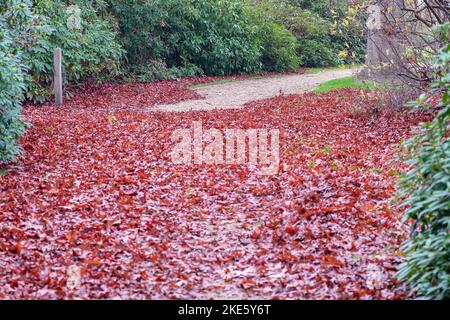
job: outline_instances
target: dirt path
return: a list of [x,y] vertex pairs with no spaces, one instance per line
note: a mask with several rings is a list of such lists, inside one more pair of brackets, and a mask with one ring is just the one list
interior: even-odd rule
[[150,111],[175,112],[196,111],[218,109],[234,109],[239,108],[252,101],[274,97],[281,93],[286,94],[300,94],[312,90],[322,83],[331,80],[352,75],[357,69],[341,69],[308,74],[283,76],[279,77],[270,77],[258,79],[232,81],[227,83],[211,84],[194,90],[205,99],[189,100],[174,104],[159,105],[150,109]]

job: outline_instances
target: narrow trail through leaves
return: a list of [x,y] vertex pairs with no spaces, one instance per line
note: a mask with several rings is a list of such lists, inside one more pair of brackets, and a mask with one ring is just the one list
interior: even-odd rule
[[327,81],[349,76],[353,75],[359,69],[356,68],[352,69],[342,69],[322,71],[317,73],[283,74],[276,74],[270,77],[259,77],[238,79],[240,81],[224,81],[209,85],[199,87],[194,89],[200,98],[196,98],[182,101],[177,103],[172,103],[162,104],[149,108],[149,111],[178,112],[195,111],[204,111],[216,109],[237,109],[242,107],[246,104],[256,100],[271,98],[281,94],[300,94],[310,91],[318,86],[318,85]]
[[[176,102],[196,97],[186,86],[208,80],[198,79],[142,85],[114,85],[86,88],[76,93],[64,108],[27,106],[25,117],[32,125],[22,143],[26,154],[17,164],[8,166],[8,173],[0,177],[0,298],[93,298],[106,299],[245,298],[300,299],[349,298],[354,299],[403,297],[402,289],[394,286],[393,274],[401,258],[398,248],[408,230],[400,221],[400,214],[390,203],[400,165],[393,157],[399,143],[421,119],[412,114],[382,114],[374,123],[349,111],[359,96],[359,92],[348,90],[319,95],[311,94],[283,96],[253,102],[241,110],[223,110],[183,113],[135,112],[151,105]],[[281,132],[281,168],[278,175],[263,177],[247,166],[176,166],[170,161],[171,135],[175,129],[190,128],[193,121],[202,121],[204,128],[279,128]]]

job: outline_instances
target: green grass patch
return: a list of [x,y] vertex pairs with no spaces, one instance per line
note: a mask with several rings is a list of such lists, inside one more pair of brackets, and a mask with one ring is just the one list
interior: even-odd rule
[[358,81],[353,77],[346,77],[337,79],[326,82],[317,87],[314,91],[316,93],[321,93],[328,92],[332,90],[343,89],[353,88],[358,89],[362,89],[375,90],[381,88],[374,83],[368,82],[363,83]]

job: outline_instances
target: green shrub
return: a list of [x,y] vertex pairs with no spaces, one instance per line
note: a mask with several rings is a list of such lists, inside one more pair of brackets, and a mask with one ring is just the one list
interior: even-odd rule
[[367,13],[363,6],[346,6],[338,8],[332,13],[332,24],[330,34],[330,42],[334,51],[339,54],[341,59],[340,63],[348,64],[365,62],[365,58],[367,46],[367,29],[366,25],[367,17]]
[[112,0],[112,13],[117,17],[120,27],[122,41],[126,50],[129,63],[133,66],[142,66],[145,71],[145,65],[158,61],[164,61],[168,68],[176,67],[182,69],[181,73],[186,72],[186,66],[196,66],[195,74],[203,72],[209,75],[220,75],[247,72],[260,71],[260,46],[256,27],[253,23],[246,7],[238,0],[146,0]]
[[297,43],[296,47],[298,60],[301,61],[302,66],[315,67],[336,66],[338,63],[338,53],[334,48],[330,38],[331,22],[322,18],[316,13],[299,7],[286,1],[264,0],[248,0],[254,3],[258,8],[261,21],[269,21],[284,26],[293,36]]
[[262,45],[263,49],[262,62],[263,68],[268,71],[280,71],[295,70],[300,66],[300,61],[296,51],[297,47],[297,39],[284,27],[274,23],[268,23],[262,30]]
[[168,67],[166,63],[162,60],[152,60],[147,63],[135,66],[134,66],[129,69],[132,73],[128,76],[131,76],[132,80],[137,80],[140,82],[152,82],[156,80],[160,80],[164,79],[169,80],[175,80],[181,77],[190,77],[194,76],[203,75],[203,71],[195,65],[189,64],[179,68],[175,67]]
[[140,82],[151,82],[162,79],[173,80],[177,78],[178,69],[174,68],[169,68],[163,60],[152,60],[145,64],[138,65],[130,69],[131,73],[136,76],[137,80]]
[[185,17],[190,14],[193,9],[188,0],[110,0],[110,8],[111,14],[115,16],[118,22],[120,33],[120,39],[126,52],[127,61],[130,65],[134,66],[146,64],[150,61],[167,60],[175,56],[177,52],[177,48],[180,43],[182,33],[190,30]]
[[25,67],[21,62],[21,53],[16,46],[16,40],[13,36],[14,31],[11,27],[12,22],[15,30],[19,30],[31,27],[31,22],[33,17],[30,10],[31,2],[24,0],[21,1],[10,1],[7,3],[0,4],[0,163],[4,163],[16,160],[16,156],[22,152],[17,142],[24,132],[24,122],[20,115],[21,113],[21,103],[24,97],[25,85]]
[[[99,19],[88,0],[70,1],[79,7],[65,5],[67,1],[57,0],[8,0],[0,2],[0,162],[14,161],[21,150],[17,142],[23,133],[25,125],[21,116],[21,103],[25,98],[38,102],[44,102],[51,91],[51,86],[53,79],[53,49],[60,46],[63,50],[63,65],[66,80],[72,83],[76,83],[99,77],[106,73],[108,78],[118,70],[122,50],[115,39],[116,35],[107,20]],[[69,23],[78,9],[81,18],[79,26],[75,23]]]
[[421,128],[419,135],[407,141],[408,163],[413,168],[401,178],[399,196],[404,200],[403,205],[407,207],[406,214],[406,219],[414,221],[410,239],[404,244],[402,249],[406,256],[406,262],[399,268],[398,278],[405,281],[408,285],[420,298],[431,299],[450,299],[450,143],[449,139],[450,122],[450,24],[443,26],[445,46],[441,49],[435,72],[439,79],[433,84],[433,90],[430,94],[422,96],[416,103],[417,108],[427,103],[429,97],[442,97],[439,107],[441,111],[432,123],[424,124]]
[[199,67],[208,75],[224,75],[248,72],[256,72],[261,70],[261,51],[258,27],[253,21],[250,10],[239,0],[192,0],[195,9],[187,19],[191,28],[189,32],[185,33],[180,48],[181,60],[191,63]]
[[301,8],[315,13],[319,15],[324,18],[331,20],[332,18],[332,11],[339,9],[348,5],[348,1],[331,1],[309,0],[286,0],[287,2],[297,6]]
[[[303,66],[312,67],[325,67],[336,66],[342,63],[352,63],[364,61],[366,46],[366,23],[365,11],[359,6],[346,1],[330,2],[303,0],[246,0],[252,3],[272,21],[283,26],[295,36],[298,42],[298,53]],[[339,58],[340,53],[345,51],[347,56]]]
[[299,44],[300,58],[304,66],[309,67],[322,67],[337,66],[340,62],[339,58],[336,52],[322,43],[315,40],[301,40]]
[[[88,0],[70,1],[78,6],[67,6],[63,0],[46,1],[42,0],[31,1],[9,0],[4,5],[9,8],[5,15],[5,19],[15,41],[15,48],[22,52],[21,57],[22,63],[27,66],[29,77],[26,77],[26,98],[35,102],[44,102],[51,92],[51,86],[53,79],[53,50],[59,46],[63,51],[63,64],[65,80],[70,83],[77,83],[94,79],[100,79],[103,75],[107,78],[117,74],[122,51],[116,39],[116,35],[107,21],[99,18]],[[16,21],[18,12],[26,7],[32,16],[32,28],[28,27],[16,28]],[[73,19],[79,9],[80,19],[79,24]],[[19,2],[27,5],[21,6],[13,4]]]

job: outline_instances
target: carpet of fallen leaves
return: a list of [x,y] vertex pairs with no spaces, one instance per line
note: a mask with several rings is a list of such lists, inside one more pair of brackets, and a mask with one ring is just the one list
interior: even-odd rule
[[[109,85],[80,89],[63,109],[52,106],[28,106],[24,113],[31,126],[22,143],[26,154],[17,164],[8,166],[8,173],[0,178],[0,298],[5,299],[179,299],[356,299],[403,298],[405,293],[394,284],[393,275],[401,258],[398,248],[408,230],[400,221],[401,214],[390,203],[400,165],[394,158],[399,143],[419,121],[418,116],[396,113],[383,114],[375,121],[351,111],[359,95],[357,91],[346,90],[320,95],[310,94],[278,97],[252,103],[246,109],[173,114],[139,112],[139,108],[160,103],[174,102],[195,97],[185,86],[206,79],[136,85]],[[172,147],[171,136],[174,129],[190,128],[193,121],[203,121],[203,128],[264,128],[281,130],[281,165],[279,174],[272,176],[261,176],[251,167],[218,165],[180,166],[172,164],[169,153]]]

